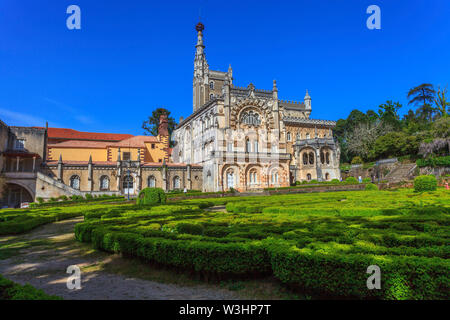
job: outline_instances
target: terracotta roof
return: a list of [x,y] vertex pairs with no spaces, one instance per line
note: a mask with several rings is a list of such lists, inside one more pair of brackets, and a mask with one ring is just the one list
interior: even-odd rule
[[48,147],[51,148],[87,148],[102,149],[106,149],[109,144],[110,146],[111,142],[97,141],[74,140],[67,140],[69,141],[65,141],[58,143],[49,144]]
[[83,132],[66,128],[48,128],[48,138],[55,139],[80,140],[91,140],[108,141],[112,141],[114,142],[123,140],[134,136],[130,134],[103,133]]
[[159,142],[159,141],[156,137],[152,136],[136,136],[129,138],[116,143],[110,144],[109,145],[109,146],[118,147],[128,147],[145,148],[145,142]]

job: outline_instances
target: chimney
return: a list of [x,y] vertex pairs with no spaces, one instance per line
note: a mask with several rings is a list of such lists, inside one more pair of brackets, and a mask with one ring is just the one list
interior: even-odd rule
[[167,136],[169,135],[168,128],[168,122],[167,115],[164,114],[160,116],[158,130],[158,135],[163,136]]

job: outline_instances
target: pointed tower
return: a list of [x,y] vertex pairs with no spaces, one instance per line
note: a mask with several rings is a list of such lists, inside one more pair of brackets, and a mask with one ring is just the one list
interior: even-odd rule
[[193,112],[200,108],[207,100],[208,73],[209,67],[205,55],[204,51],[203,36],[204,25],[200,22],[196,26],[197,36],[197,40],[195,57],[194,62],[193,92]]
[[311,111],[311,98],[308,92],[308,90],[306,90],[306,94],[304,98],[304,102],[306,110]]

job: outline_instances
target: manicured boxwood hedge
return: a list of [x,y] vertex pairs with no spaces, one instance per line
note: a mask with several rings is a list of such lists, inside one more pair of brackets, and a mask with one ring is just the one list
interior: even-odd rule
[[159,188],[143,188],[139,193],[136,203],[139,205],[149,205],[162,204],[166,203],[166,195],[163,189]]
[[52,295],[48,295],[41,290],[35,288],[28,284],[23,286],[7,279],[0,275],[0,300],[61,300],[62,298]]
[[[86,222],[76,225],[75,232],[77,240],[91,243],[97,248],[110,252],[118,252],[156,263],[219,278],[272,274],[286,284],[322,296],[360,298],[399,299],[448,299],[450,290],[449,276],[450,266],[448,260],[450,253],[449,227],[450,201],[445,189],[439,189],[433,193],[416,193],[410,190],[368,192],[362,191],[260,197],[184,200],[175,204],[146,207],[134,206],[124,206],[90,213],[85,216]],[[382,271],[382,290],[367,290],[367,266],[377,264]],[[215,211],[203,211],[200,206],[225,203],[227,212]]]
[[414,187],[415,191],[419,192],[430,191],[435,191],[437,188],[437,179],[432,175],[423,175],[416,177],[414,180]]

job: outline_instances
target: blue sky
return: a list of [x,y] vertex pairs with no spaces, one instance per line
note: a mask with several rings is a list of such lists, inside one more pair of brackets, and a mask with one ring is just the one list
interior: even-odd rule
[[[313,118],[336,120],[346,116],[354,107],[361,110],[374,109],[387,100],[400,101],[404,106],[401,112],[406,114],[406,92],[412,87],[424,82],[444,86],[450,83],[450,0],[383,0],[249,1],[154,1],[134,0],[124,1],[82,0],[0,0],[0,119],[10,125],[45,125],[46,119],[52,127],[67,127],[86,131],[142,134],[141,124],[156,106],[169,108],[176,120],[192,112],[192,74],[196,35],[194,27],[198,20],[200,8],[203,23],[207,58],[211,69],[226,71],[232,65],[236,86],[246,86],[252,81],[258,89],[271,89],[273,79],[277,80],[280,99],[303,100],[307,88],[312,98]],[[81,9],[81,30],[68,30],[66,26],[66,7],[76,3]],[[368,30],[366,8],[373,3],[381,7],[381,30]]]

